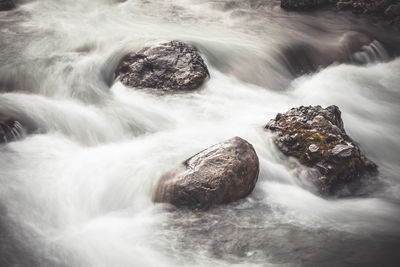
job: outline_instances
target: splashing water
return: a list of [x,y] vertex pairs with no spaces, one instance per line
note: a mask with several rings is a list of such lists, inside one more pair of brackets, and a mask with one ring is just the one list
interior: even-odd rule
[[[325,10],[309,13],[289,13],[281,11],[275,1],[183,0],[170,1],[42,0],[23,2],[16,10],[0,13],[0,112],[36,125],[41,131],[0,147],[0,230],[6,234],[0,236],[1,266],[44,266],[225,266],[393,266],[399,261],[400,235],[400,144],[397,137],[400,133],[400,58],[394,58],[392,48],[400,44],[399,37],[350,14],[339,14]],[[366,198],[327,200],[314,195],[300,181],[309,174],[305,168],[292,168],[296,163],[282,156],[272,142],[272,136],[262,128],[273,116],[296,105],[335,105],[341,108],[346,130],[359,144],[364,153],[380,166],[379,186]],[[255,191],[247,199],[202,213],[180,211],[168,212],[151,202],[153,186],[162,174],[198,151],[234,136],[240,136],[254,145],[260,160],[260,176]],[[198,47],[209,67],[211,77],[201,90],[184,94],[157,96],[113,82],[113,72],[120,58],[127,52],[148,45],[177,39],[192,43]],[[20,124],[12,132],[18,137]]]

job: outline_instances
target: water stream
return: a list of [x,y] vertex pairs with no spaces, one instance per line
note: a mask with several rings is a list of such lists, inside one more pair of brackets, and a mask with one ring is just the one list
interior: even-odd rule
[[[400,36],[353,14],[324,10],[308,13],[289,13],[279,9],[279,1],[231,0],[130,0],[123,2],[107,0],[40,0],[21,2],[16,10],[0,13],[0,112],[38,126],[40,131],[0,147],[0,266],[116,267],[145,266],[331,266],[397,266],[400,261],[400,141],[400,58],[395,58],[393,47],[400,47]],[[263,126],[278,113],[296,106],[317,104],[324,106],[335,104],[341,108],[346,132],[360,144],[363,152],[379,165],[379,184],[366,184],[369,194],[364,197],[327,200],[313,194],[307,179],[308,171],[280,154]],[[151,201],[153,188],[161,174],[202,149],[238,135],[254,145],[260,160],[260,176],[255,190],[247,199],[205,212],[169,211]],[[178,39],[198,46],[210,70],[210,78],[201,90],[188,93],[158,96],[113,82],[113,72],[119,60],[126,52],[149,45]]]

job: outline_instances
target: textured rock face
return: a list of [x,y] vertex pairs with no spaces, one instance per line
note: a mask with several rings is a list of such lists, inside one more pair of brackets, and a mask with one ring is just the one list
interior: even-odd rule
[[345,1],[340,0],[336,4],[337,9],[352,9],[352,12],[356,14],[362,14],[366,13],[373,14],[379,14],[383,15],[385,10],[389,6],[392,1],[390,0],[351,0]]
[[25,135],[25,131],[20,122],[11,118],[0,117],[0,143],[5,143],[22,139]]
[[323,6],[329,3],[329,0],[281,0],[281,7],[285,9],[304,10],[308,10]]
[[183,207],[193,209],[206,209],[215,205],[229,203],[245,197],[251,193],[254,188],[258,178],[259,168],[259,163],[257,155],[252,145],[237,136],[222,143],[217,144],[199,153],[188,159],[175,169],[168,172],[161,177],[156,187],[154,198],[154,202],[161,202],[170,203],[177,207]]
[[13,9],[14,7],[15,9],[15,5],[14,2],[12,0],[0,0],[0,11],[4,11]]
[[121,61],[115,72],[116,78],[122,82],[125,86],[140,88],[151,88],[165,91],[176,90],[191,90],[200,87],[209,75],[207,67],[195,47],[179,41],[172,41],[172,42],[161,44],[155,46],[144,48],[137,52],[126,55]]
[[388,6],[386,10],[385,11],[385,15],[389,18],[393,18],[400,17],[400,2],[399,4],[395,4]]
[[293,108],[285,114],[279,114],[266,125],[266,128],[276,133],[275,142],[279,149],[286,155],[295,157],[303,164],[307,166],[316,168],[320,174],[316,181],[313,181],[320,190],[321,194],[328,195],[334,194],[337,190],[350,183],[359,179],[363,175],[368,173],[372,174],[376,172],[377,166],[369,160],[361,153],[359,148],[349,136],[345,132],[340,110],[337,106],[330,106],[326,108],[319,106],[312,106],[306,107],[302,106],[298,108]]
[[365,14],[365,13],[385,16],[385,11],[391,4],[395,4],[399,0],[281,0],[281,7],[286,9],[301,10],[308,10],[320,7],[328,4],[335,5],[337,9],[341,10],[346,9],[351,9],[353,13],[358,14]]
[[381,18],[385,21],[389,22],[389,24],[399,29],[400,13],[400,0],[341,0],[337,1],[335,0],[336,4],[336,8],[339,10],[351,10],[355,14],[370,14]]

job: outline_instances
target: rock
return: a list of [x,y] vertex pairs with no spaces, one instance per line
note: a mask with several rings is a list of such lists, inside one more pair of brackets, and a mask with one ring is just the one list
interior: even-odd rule
[[335,45],[326,45],[322,46],[314,43],[310,43],[303,41],[292,41],[280,48],[277,57],[281,62],[290,72],[295,77],[296,77],[306,74],[313,73],[332,64],[337,63],[362,64],[369,64],[375,61],[383,61],[387,60],[386,56],[387,52],[384,45],[378,41],[371,38],[365,34],[352,31],[348,31],[341,35],[334,41]]
[[349,144],[339,144],[334,147],[331,152],[331,155],[337,157],[342,158],[346,158],[351,156],[353,152],[354,146],[348,143]]
[[[351,12],[358,15],[369,14],[374,15],[369,17],[377,18],[383,21],[387,25],[392,25],[394,29],[398,29],[400,18],[400,0],[281,0],[281,7],[288,10],[310,10],[318,8],[327,5],[335,6],[337,10],[351,10]],[[304,55],[305,58],[309,57],[308,55]],[[313,56],[318,58],[318,55]],[[303,56],[296,56],[300,58]]]
[[398,16],[392,20],[391,23],[393,26],[394,27],[398,29],[399,31],[400,29],[400,16]]
[[208,69],[203,60],[194,46],[178,41],[170,42],[144,48],[137,52],[131,53],[122,58],[115,72],[116,79],[120,81],[126,86],[138,88],[151,88],[164,91],[179,90],[192,90],[200,87],[209,75]]
[[312,143],[309,147],[309,151],[312,153],[314,153],[318,151],[319,149],[319,147],[317,145],[313,144]]
[[277,134],[275,135],[274,142],[285,155],[295,157],[303,164],[309,167],[314,168],[319,172],[320,176],[313,181],[317,186],[321,194],[326,195],[332,195],[344,187],[354,182],[359,181],[362,176],[368,174],[375,174],[377,170],[377,166],[363,155],[358,147],[350,137],[346,134],[341,116],[341,112],[337,106],[330,106],[326,108],[319,106],[302,106],[298,108],[293,108],[284,114],[279,114],[266,125],[266,128]]
[[353,6],[353,5],[352,1],[338,1],[336,4],[336,8],[339,10],[351,9]]
[[329,3],[329,0],[281,0],[281,7],[285,9],[294,10],[308,10],[323,6]]
[[389,18],[393,18],[398,17],[400,16],[400,4],[392,4],[394,5],[390,5],[385,11],[385,15]]
[[315,72],[321,66],[326,66],[332,63],[332,60],[328,59],[328,60],[323,56],[327,54],[325,54],[320,51],[312,45],[304,42],[297,42],[286,45],[282,49],[280,55],[283,62],[289,70],[294,76],[300,76],[304,74]]
[[170,203],[177,207],[193,209],[207,209],[216,205],[229,203],[243,198],[250,194],[254,188],[258,178],[259,170],[259,162],[258,157],[252,145],[237,136],[222,143],[217,144],[193,156],[185,161],[176,168],[168,172],[162,176],[156,186],[154,197],[154,202],[165,203]]
[[349,9],[351,9],[354,14],[367,14],[384,15],[385,10],[387,9],[391,2],[391,0],[355,0],[343,1],[341,0],[336,3],[336,8],[340,10]]
[[353,8],[357,7],[364,11],[361,13],[379,14],[383,14],[390,4],[390,1],[388,0],[373,0],[375,1],[367,0],[360,0],[356,1],[353,1]]
[[26,132],[24,128],[22,126],[20,122],[14,119],[6,117],[0,117],[0,143],[5,143],[22,139],[25,136]]
[[0,11],[5,11],[10,10],[16,7],[13,1],[11,0],[0,0]]

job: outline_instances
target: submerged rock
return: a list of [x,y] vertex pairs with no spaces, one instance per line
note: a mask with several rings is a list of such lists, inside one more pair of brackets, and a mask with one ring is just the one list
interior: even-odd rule
[[22,139],[25,135],[25,130],[19,121],[16,120],[11,118],[4,117],[0,117],[0,143],[5,143]]
[[5,11],[10,10],[16,7],[13,1],[11,0],[0,0],[0,11]]
[[168,172],[161,177],[156,187],[154,198],[154,202],[161,202],[170,203],[177,207],[184,207],[192,209],[206,209],[215,205],[229,203],[243,198],[250,194],[254,188],[258,178],[259,170],[259,162],[258,157],[252,145],[246,141],[238,137],[234,137],[222,143],[214,145],[186,160],[176,168]]
[[191,90],[200,87],[209,75],[207,67],[197,50],[194,46],[178,41],[170,42],[144,48],[137,52],[131,53],[122,58],[115,72],[116,78],[122,82],[125,86],[140,88],[152,88],[165,91],[176,90]]
[[321,194],[326,195],[332,195],[338,190],[351,183],[356,182],[365,174],[374,174],[377,170],[377,166],[369,160],[361,153],[359,148],[350,137],[346,134],[341,116],[341,112],[337,106],[330,106],[326,108],[319,106],[302,106],[298,108],[293,108],[284,114],[279,114],[266,125],[266,128],[276,133],[275,142],[278,147],[285,155],[295,157],[303,164],[317,169],[320,175],[314,182],[319,189]]

